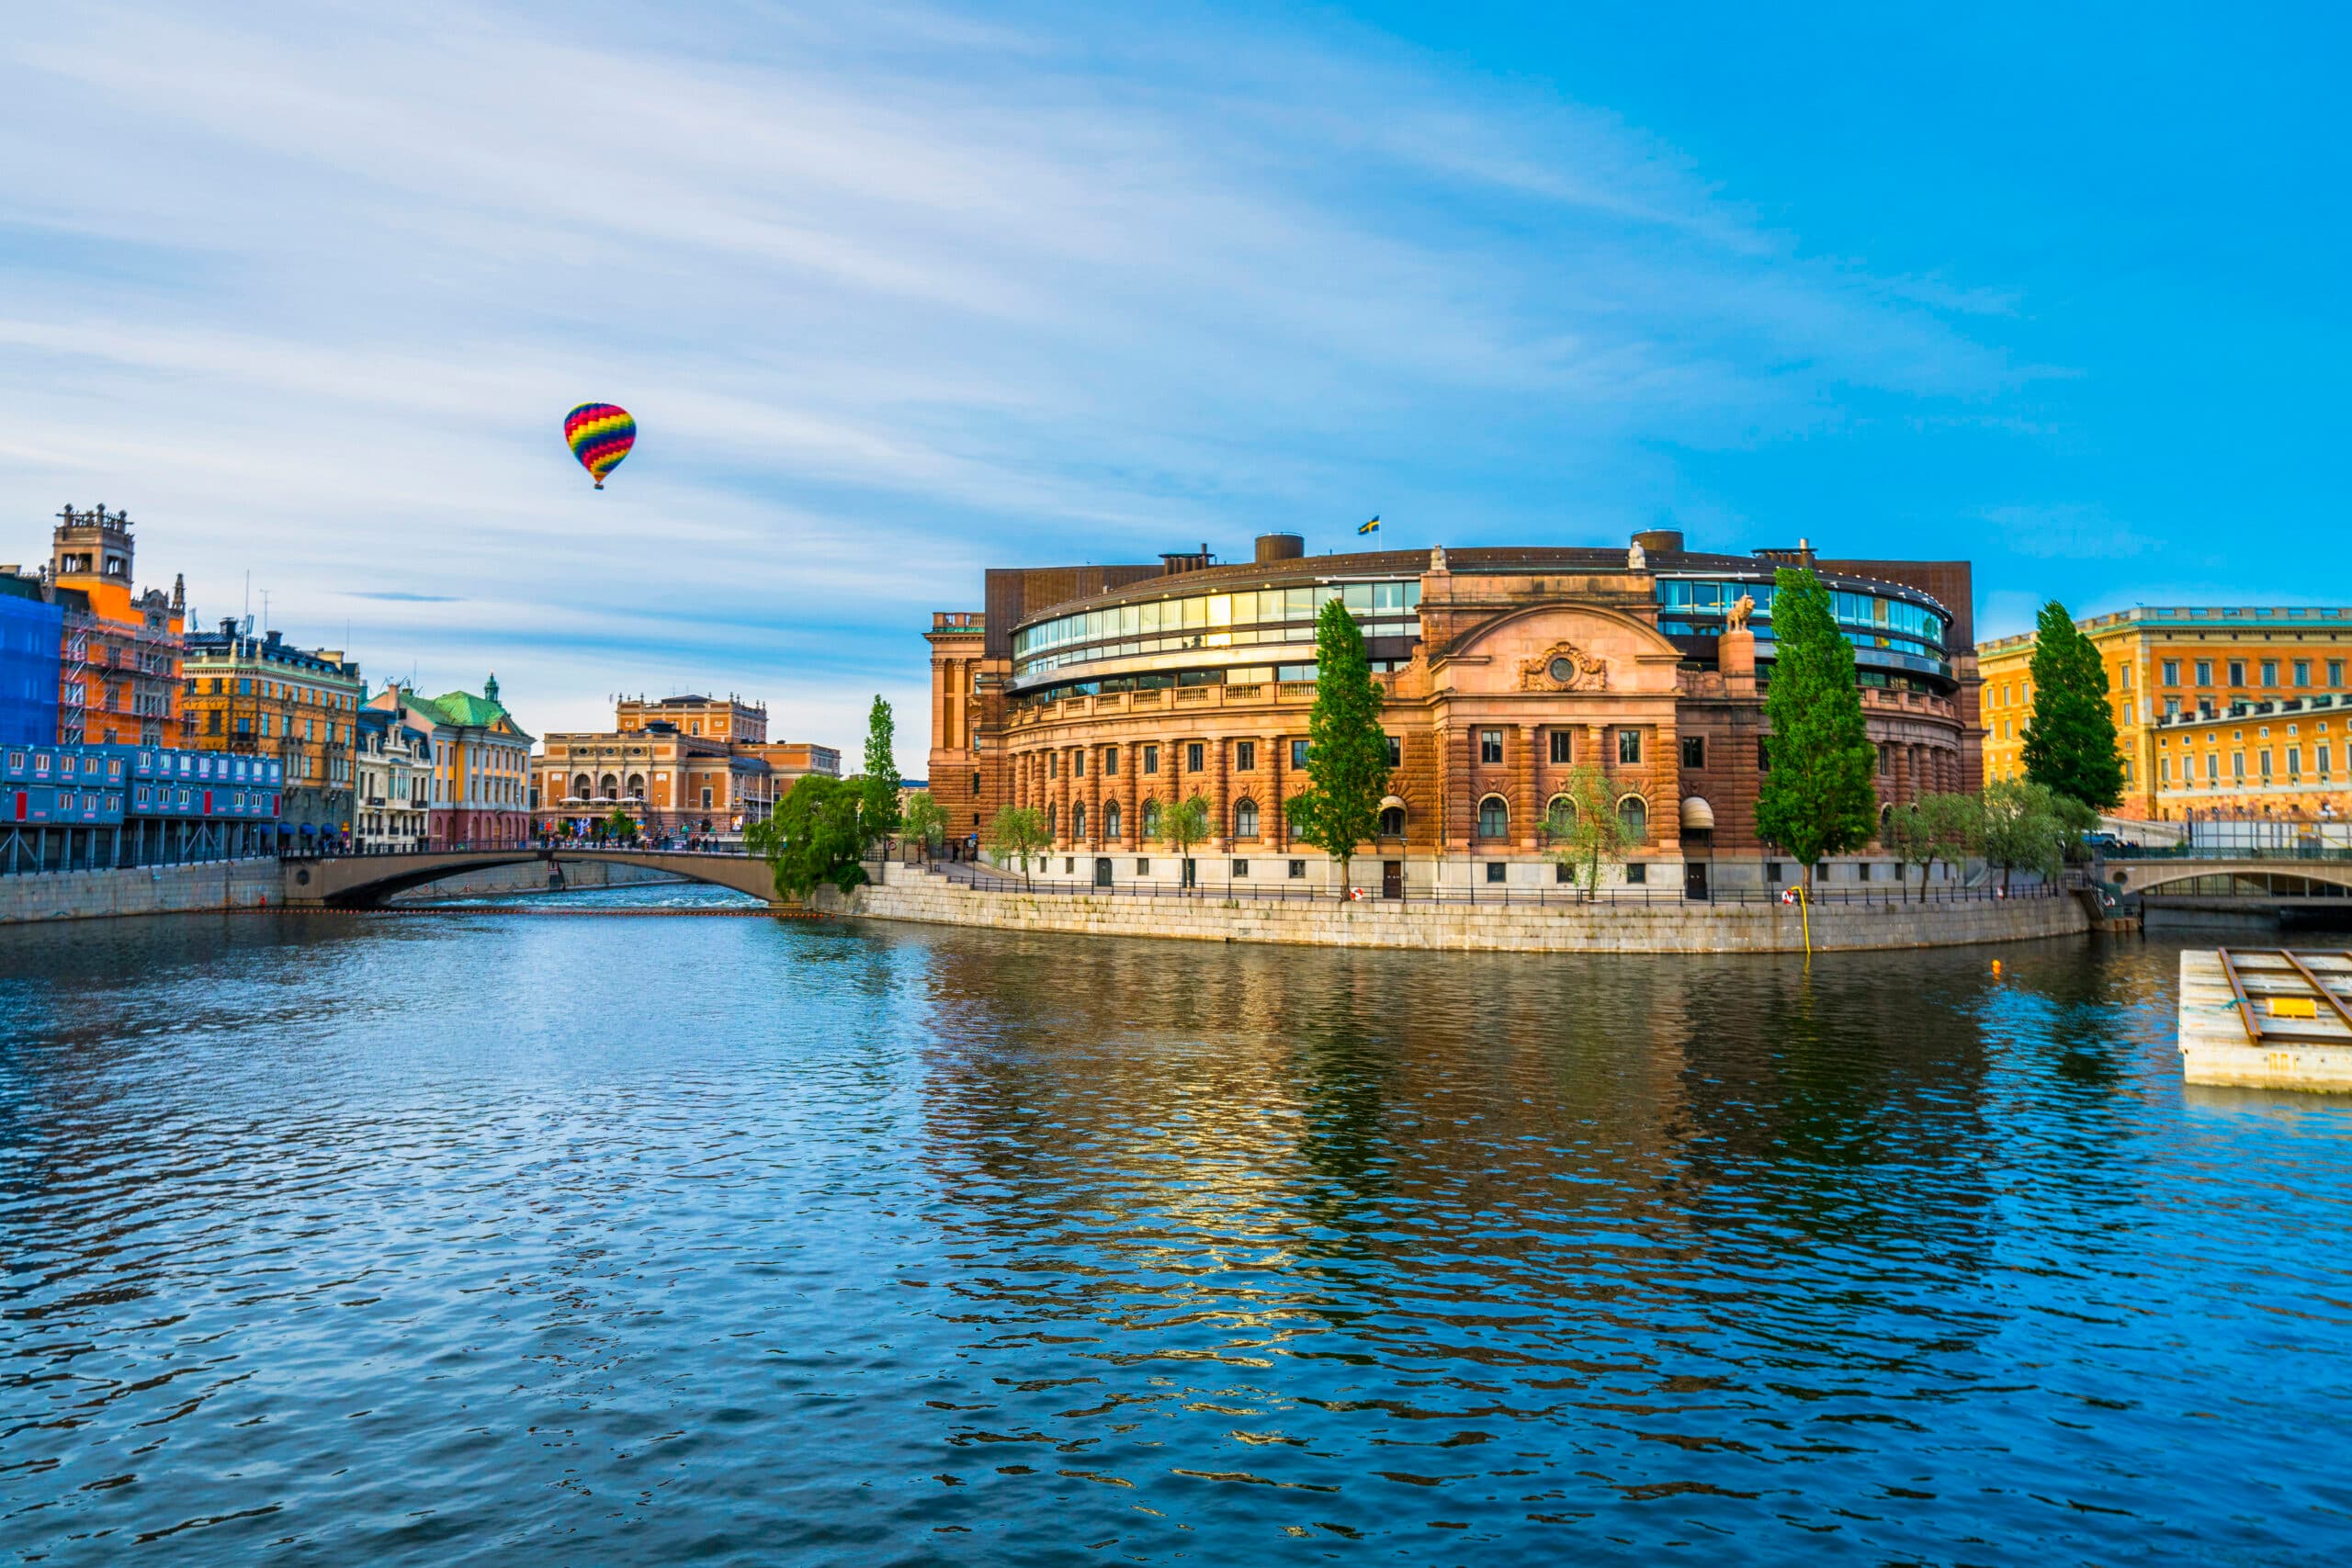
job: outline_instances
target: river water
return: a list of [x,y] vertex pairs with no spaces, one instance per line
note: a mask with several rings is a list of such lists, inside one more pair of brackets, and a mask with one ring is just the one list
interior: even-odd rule
[[2135,939],[1799,960],[1378,954],[748,919],[456,915],[190,917],[7,930],[0,943],[0,1561],[109,1563],[1135,1562],[2322,1562],[2352,1552],[2351,1106],[2310,1097],[2184,1089],[2170,1039],[2175,946]]

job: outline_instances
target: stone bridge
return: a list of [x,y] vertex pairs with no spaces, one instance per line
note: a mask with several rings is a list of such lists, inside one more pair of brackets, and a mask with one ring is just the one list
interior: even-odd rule
[[2202,903],[2230,900],[2250,905],[2346,904],[2352,899],[2352,859],[2280,855],[2190,858],[2110,859],[2105,863],[2105,877],[2126,891],[2169,903],[2193,900]]
[[548,849],[522,845],[510,849],[346,856],[287,860],[282,866],[285,904],[290,907],[365,907],[380,904],[394,894],[451,876],[494,867],[537,862],[559,863],[605,862],[646,867],[739,892],[781,908],[794,901],[777,897],[770,867],[764,860],[740,854],[658,851]]

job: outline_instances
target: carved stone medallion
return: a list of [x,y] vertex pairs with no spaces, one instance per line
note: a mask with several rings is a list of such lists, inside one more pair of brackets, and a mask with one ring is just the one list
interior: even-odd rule
[[1564,640],[1523,663],[1520,685],[1522,691],[1596,691],[1607,689],[1607,671],[1605,662]]

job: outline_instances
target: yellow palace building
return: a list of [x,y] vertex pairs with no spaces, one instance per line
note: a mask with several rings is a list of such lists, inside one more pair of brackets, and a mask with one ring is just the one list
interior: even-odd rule
[[[2345,717],[2352,713],[2352,607],[2140,607],[2076,622],[2099,651],[2106,670],[2126,780],[2121,816],[2177,820],[2191,809],[2317,815],[2325,803],[2339,816],[2345,809],[2341,745]],[[1987,781],[2023,776],[2022,747],[2033,704],[2030,667],[2035,637],[2028,634],[1981,643],[1984,774]],[[2204,721],[2220,720],[2219,734],[2249,720],[2274,728],[2272,790],[2232,790],[2227,750],[2211,780],[2200,759],[2194,785],[2182,779],[2183,743],[2196,731],[2195,755],[2205,756]],[[2295,728],[2299,766],[2290,790],[2285,728]],[[2332,742],[2323,782],[2314,730],[2324,722]],[[2262,746],[2245,752],[2257,786]]]

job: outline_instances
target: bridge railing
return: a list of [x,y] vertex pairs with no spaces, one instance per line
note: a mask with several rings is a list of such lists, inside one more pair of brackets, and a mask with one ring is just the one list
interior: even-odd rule
[[2145,845],[2126,843],[2103,847],[2100,856],[2107,861],[2213,862],[2217,863],[2277,862],[2352,863],[2352,848],[2315,844],[2265,847],[2224,847],[2184,843],[2174,845]]

